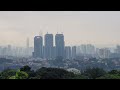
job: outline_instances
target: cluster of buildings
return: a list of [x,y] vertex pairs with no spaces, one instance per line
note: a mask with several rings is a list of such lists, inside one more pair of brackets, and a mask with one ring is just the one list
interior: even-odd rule
[[7,46],[0,46],[0,57],[6,57],[4,58],[9,57],[31,57],[32,56],[33,48],[34,47],[27,47],[29,48],[23,47],[17,47],[9,45]]
[[29,57],[45,59],[54,59],[58,57],[62,57],[63,59],[67,59],[71,60],[72,59],[77,59],[75,58],[80,59],[81,57],[90,58],[99,58],[97,59],[102,58],[102,59],[107,58],[120,58],[120,45],[117,45],[116,48],[111,48],[113,49],[112,52],[110,48],[96,48],[94,45],[90,44],[82,44],[78,46],[65,46],[64,35],[62,34],[56,34],[55,37],[55,41],[54,38],[53,34],[48,34],[48,33],[43,36],[45,37],[41,36],[35,36],[34,39],[34,47],[30,47],[29,44],[29,38],[27,38],[26,43],[26,47],[14,47],[10,45],[6,46],[0,46],[0,57],[12,56],[15,57]]
[[[112,50],[109,48],[96,48],[94,45],[90,44],[82,44],[78,46],[67,46],[65,45],[64,36],[63,34],[56,34],[55,37],[55,41],[53,34],[48,34],[48,33],[43,36],[35,36],[34,39],[34,47],[30,47],[29,44],[29,38],[27,38],[26,43],[26,47],[14,47],[10,45],[6,46],[0,46],[0,58],[2,63],[0,63],[0,70],[5,70],[3,69],[8,67],[13,68],[18,68],[22,66],[27,65],[31,66],[32,68],[36,70],[37,68],[44,67],[55,67],[70,68],[74,67],[80,69],[86,68],[87,66],[98,67],[96,66],[103,67],[108,69],[115,68],[120,68],[120,45],[118,45],[114,48],[111,48],[114,50]],[[55,62],[57,57],[61,57],[65,60],[61,61],[62,65],[57,62]],[[9,60],[5,60],[2,61],[3,57],[4,58]],[[12,60],[10,62],[9,58],[10,59]]]
[[96,52],[96,57],[101,58],[110,58],[111,54],[112,54],[110,50],[108,49],[110,48],[104,48],[98,49],[97,47]]
[[[32,54],[34,58],[50,59],[55,59],[57,57],[63,57],[65,59],[74,59],[80,56],[88,57],[97,58],[109,58],[114,57],[112,58],[119,56],[116,54],[120,54],[120,46],[117,46],[115,51],[114,52],[113,54],[109,48],[95,48],[95,46],[90,44],[83,44],[79,46],[65,46],[64,35],[62,34],[56,34],[55,37],[55,44],[54,46],[53,34],[47,34],[49,33],[45,34],[44,38],[41,36],[35,36],[34,39],[34,52]],[[44,44],[43,42],[44,40]],[[115,56],[116,55],[118,56]]]
[[65,59],[70,59],[75,57],[76,55],[76,46],[73,46],[71,51],[71,47],[69,46],[65,46],[64,35],[62,34],[56,34],[55,37],[55,47],[54,45],[53,34],[47,34],[49,33],[45,34],[44,39],[44,46],[43,43],[43,37],[41,36],[35,36],[34,39],[34,48],[33,57],[36,58],[51,59],[53,59],[57,57],[61,57]]
[[110,58],[110,56],[112,53],[110,49],[111,48],[97,48],[93,45],[89,44],[84,45],[86,44],[83,44],[77,47],[77,55],[79,56],[80,55],[86,57],[100,58]]

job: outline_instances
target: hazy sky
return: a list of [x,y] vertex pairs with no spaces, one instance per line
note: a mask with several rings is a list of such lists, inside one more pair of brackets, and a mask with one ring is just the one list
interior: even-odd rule
[[85,44],[89,43],[97,45],[111,45],[120,44],[120,12],[118,11],[0,11],[0,46],[3,45],[9,45],[7,44],[22,46],[26,46],[26,40],[28,36],[30,40],[30,46],[33,46],[33,39],[35,35],[39,35],[39,31],[43,33],[43,35],[48,32],[49,33],[53,33],[54,35],[54,37],[57,32],[59,33],[63,32],[63,33],[65,37],[65,44],[68,45],[76,45]]

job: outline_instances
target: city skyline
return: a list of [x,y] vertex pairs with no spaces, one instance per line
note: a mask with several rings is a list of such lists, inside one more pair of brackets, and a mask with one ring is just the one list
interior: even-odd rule
[[[33,37],[37,35],[39,35],[40,31],[44,36],[47,32],[53,34],[53,37],[55,37],[55,34],[64,32],[63,33],[65,37],[65,44],[66,46],[86,44],[91,44],[99,46],[99,45],[108,46],[114,46],[118,44],[120,44],[119,33],[120,35],[120,29],[119,25],[120,21],[120,12],[115,12],[109,11],[111,12],[91,11],[66,11],[37,11],[12,11],[0,11],[0,20],[1,18],[0,25],[0,45],[9,45],[22,46],[26,46],[26,40],[28,36],[29,38],[29,46],[32,46],[33,48]],[[55,41],[54,39],[53,43]]]
[[[71,46],[65,45],[64,36],[64,34],[59,34],[57,33],[54,38],[53,35],[53,34],[46,33],[44,36],[39,36],[41,35],[35,36],[34,37],[34,47],[29,47],[29,38],[27,38],[26,43],[26,47],[22,48],[24,47],[14,47],[10,45],[9,45],[6,47],[1,47],[0,45],[0,56],[3,57],[12,56],[13,57],[27,57],[27,58],[29,57],[45,59],[50,59],[48,60],[55,59],[57,57],[63,57],[65,59],[75,59],[75,58],[83,56],[84,57],[91,58],[89,57],[102,58],[106,58],[119,57],[120,49],[120,45],[118,45],[114,48],[105,47],[103,48],[98,48],[95,46],[91,44],[82,44],[79,46]],[[55,39],[55,46],[53,46],[53,39]],[[44,45],[43,43],[44,40]]]

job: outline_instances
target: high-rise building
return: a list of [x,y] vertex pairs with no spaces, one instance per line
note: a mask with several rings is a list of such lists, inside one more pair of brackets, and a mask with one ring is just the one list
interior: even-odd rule
[[95,51],[95,58],[99,58],[99,48],[96,48]]
[[45,46],[43,46],[43,57],[45,60]]
[[8,45],[7,50],[7,54],[8,56],[12,56],[12,49],[11,45]]
[[45,58],[47,59],[51,59],[53,55],[53,51],[52,53],[53,49],[53,34],[46,34],[45,37]]
[[35,36],[34,39],[34,50],[33,55],[36,59],[38,57],[39,58],[43,58],[43,40],[42,36]]
[[95,47],[93,45],[89,44],[87,44],[86,47],[86,54],[94,54],[95,52]]
[[87,44],[86,47],[86,54],[91,56],[94,57],[95,55],[95,47],[93,45],[89,44]]
[[56,57],[56,48],[57,47],[53,46],[52,54],[52,58],[55,59]]
[[113,59],[113,57],[116,58],[120,58],[120,45],[117,45],[113,52],[111,56]]
[[111,50],[110,52],[109,48],[105,48],[104,51],[105,56],[104,54],[105,58],[110,58]]
[[83,44],[80,46],[81,54],[86,55],[86,45]]
[[80,46],[76,46],[76,53],[78,56],[81,55],[81,51]]
[[116,48],[115,53],[120,54],[120,45],[117,45]]
[[71,47],[70,46],[66,46],[65,49],[65,59],[71,59]]
[[109,58],[110,57],[110,53],[111,53],[109,49],[107,48],[103,48],[99,49],[99,52],[98,53],[100,58]]
[[56,57],[60,56],[64,58],[64,45],[65,47],[64,42],[64,35],[62,34],[56,34],[55,39],[56,51]]
[[76,57],[76,46],[73,46],[72,49],[72,59],[75,59]]

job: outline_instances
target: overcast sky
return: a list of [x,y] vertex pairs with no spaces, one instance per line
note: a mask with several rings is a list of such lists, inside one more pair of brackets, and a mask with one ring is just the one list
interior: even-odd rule
[[118,44],[120,44],[120,12],[118,11],[0,11],[0,46],[2,45],[6,45],[10,44],[16,46],[26,46],[26,40],[28,36],[30,40],[30,46],[33,46],[33,39],[35,35],[39,35],[40,32],[44,34],[43,35],[48,32],[49,33],[53,33],[54,35],[54,37],[57,32],[59,33],[63,32],[63,33],[65,37],[65,44],[68,45],[75,45],[86,44],[90,43],[96,45],[106,45],[110,46]]

